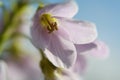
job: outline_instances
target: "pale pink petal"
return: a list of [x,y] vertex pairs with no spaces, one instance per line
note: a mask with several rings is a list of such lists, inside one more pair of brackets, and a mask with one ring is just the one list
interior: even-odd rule
[[75,44],[76,49],[78,54],[90,53],[88,52],[95,48],[97,48],[97,45],[93,43],[88,43],[90,44]]
[[52,39],[52,35],[57,34],[55,35],[59,35],[65,39],[70,41],[70,37],[68,33],[65,29],[60,27],[58,30],[51,33],[48,33],[48,31],[42,28],[42,27],[37,21],[35,22],[34,23],[32,27],[31,26],[31,31],[32,41],[35,46],[40,49],[42,49],[46,48],[46,46],[50,43],[50,39]]
[[92,50],[91,49],[91,54],[89,54],[95,57],[104,59],[108,57],[109,55],[109,49],[107,45],[101,41],[95,41],[94,44],[96,44],[97,47]]
[[91,55],[98,58],[107,58],[109,54],[109,50],[107,46],[107,45],[100,41],[97,40],[93,42],[88,44],[80,45],[75,45],[76,49],[78,54],[86,54]]
[[71,37],[70,37],[69,33],[65,28],[59,27],[57,31],[55,31],[55,35],[56,34],[67,40],[71,41]]
[[43,75],[41,71],[38,62],[39,64],[39,60],[36,60],[34,55],[29,56],[31,55],[23,55],[23,57],[19,57],[19,61],[18,59],[12,59],[14,58],[9,56],[9,59],[7,56],[6,62],[7,60],[8,70],[8,74],[9,78],[7,79],[12,80],[36,80],[41,79],[42,80],[43,78],[43,76],[41,75]]
[[59,67],[66,68],[71,67],[72,63],[73,65],[76,59],[76,55],[77,56],[75,47],[73,43],[65,39],[58,35],[52,35],[51,40],[50,38],[50,42],[47,48],[49,50],[45,50],[45,52],[44,52],[49,60],[56,66]]
[[61,27],[66,29],[66,31],[68,31],[71,38],[73,42],[73,43],[78,44],[83,44],[92,42],[96,39],[97,35],[97,32],[96,27],[93,23],[82,21],[76,21],[71,19],[67,19],[62,17],[54,17],[57,18],[57,19],[59,23],[58,22],[60,28]]
[[86,68],[86,60],[85,56],[81,55],[77,55],[77,58],[75,63],[71,69],[74,70],[72,71],[79,75],[84,73]]
[[47,45],[49,42],[49,33],[47,31],[46,32],[44,28],[43,30],[39,23],[35,22],[31,28],[31,30],[32,42],[35,46],[36,47],[39,49],[44,49]]
[[53,15],[54,16],[67,17],[72,17],[77,13],[78,9],[78,7],[76,3],[72,0],[69,1],[65,2],[67,3],[58,3],[45,6],[44,8],[38,11],[39,16],[40,15],[44,13],[49,13]]

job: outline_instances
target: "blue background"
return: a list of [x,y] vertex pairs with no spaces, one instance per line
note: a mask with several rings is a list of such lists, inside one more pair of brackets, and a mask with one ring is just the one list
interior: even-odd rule
[[[101,60],[92,58],[88,59],[88,65],[87,74],[85,76],[85,80],[120,80],[120,0],[76,0],[77,3],[79,7],[79,11],[75,18],[81,20],[85,20],[93,22],[96,24],[98,32],[98,39],[102,40],[103,41],[109,46],[110,50],[110,56],[105,60]],[[46,0],[47,3],[52,3],[65,1],[63,0]]]

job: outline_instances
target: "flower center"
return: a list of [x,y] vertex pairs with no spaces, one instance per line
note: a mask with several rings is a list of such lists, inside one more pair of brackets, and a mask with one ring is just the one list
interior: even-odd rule
[[42,14],[40,17],[40,22],[43,27],[48,30],[48,33],[52,33],[53,31],[58,30],[57,23],[57,22],[56,18],[53,18],[51,14]]

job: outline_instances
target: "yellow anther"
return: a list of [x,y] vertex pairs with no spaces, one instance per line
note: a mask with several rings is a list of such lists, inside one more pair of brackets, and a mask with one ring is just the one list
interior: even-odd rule
[[58,27],[56,18],[54,18],[49,14],[44,14],[40,16],[40,23],[44,28],[48,30],[48,33],[52,33],[53,31],[58,30],[58,29],[57,25]]

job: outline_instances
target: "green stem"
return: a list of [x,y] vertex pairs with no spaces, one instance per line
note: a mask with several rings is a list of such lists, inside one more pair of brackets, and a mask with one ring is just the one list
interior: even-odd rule
[[[21,1],[19,2],[18,2],[16,7],[11,13],[6,10],[4,6],[3,7],[3,13],[7,13],[7,14],[7,18],[6,15],[4,15],[4,21],[3,28],[4,28],[2,32],[0,34],[0,55],[1,55],[5,48],[6,47],[4,47],[7,42],[11,37],[14,33],[14,31],[15,31],[17,27],[19,22],[15,23],[14,24],[14,19],[16,15],[23,7],[27,5],[27,3],[25,3]],[[8,19],[6,20],[5,21],[6,18]],[[10,14],[9,15],[9,13],[10,13]],[[12,19],[12,20],[11,21],[11,19]]]
[[44,54],[44,53],[40,48],[41,57],[42,55],[42,60],[40,62],[40,66],[42,71],[44,75],[46,80],[50,80],[54,79],[54,71],[58,68],[52,64],[46,57]]

